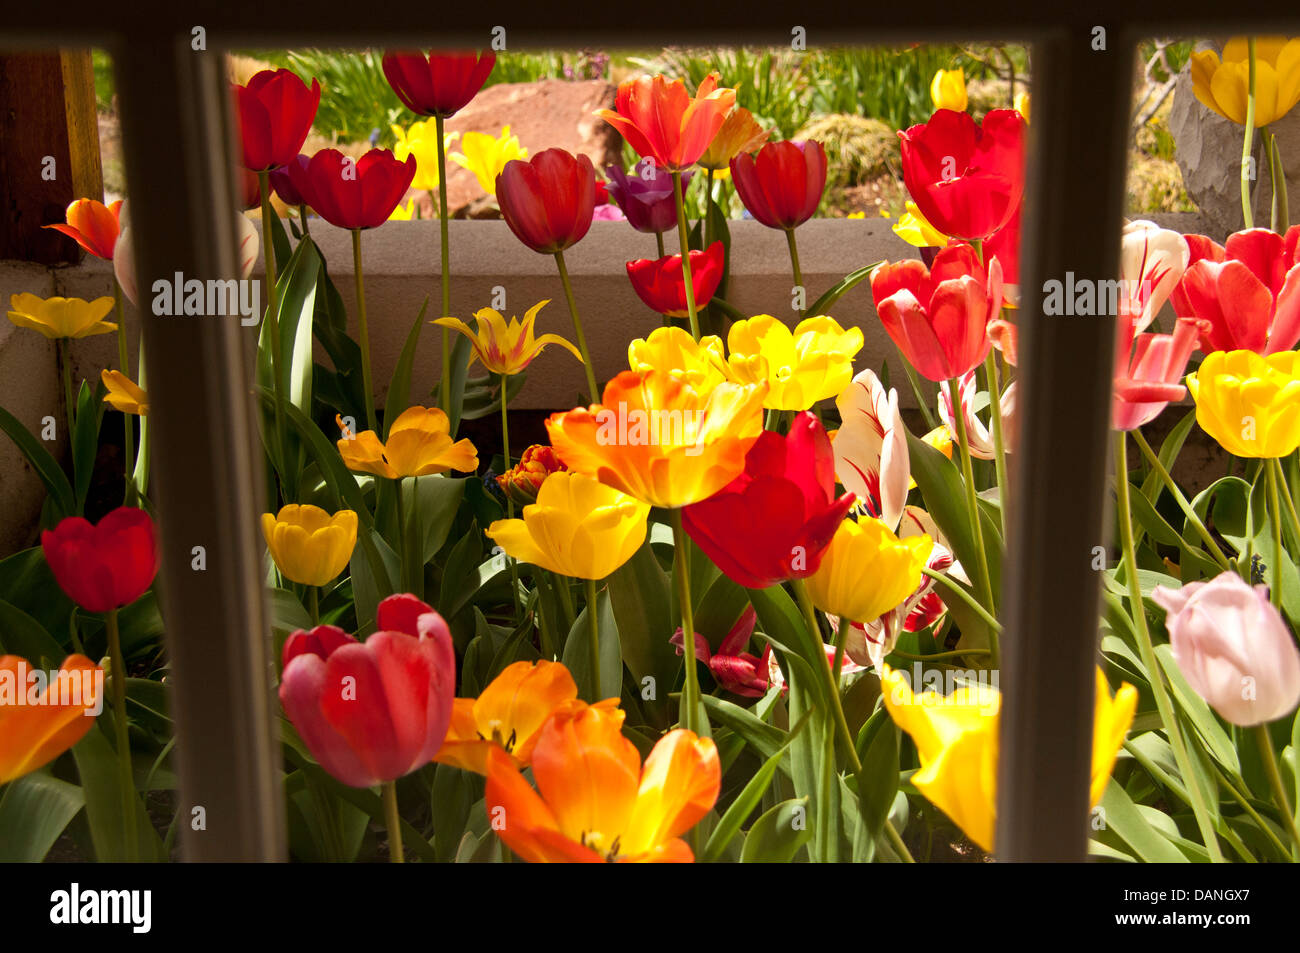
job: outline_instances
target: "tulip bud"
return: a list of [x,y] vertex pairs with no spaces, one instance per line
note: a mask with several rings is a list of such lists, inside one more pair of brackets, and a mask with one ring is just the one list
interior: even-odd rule
[[1245,727],[1276,720],[1295,709],[1300,700],[1300,653],[1278,610],[1270,604],[1265,585],[1252,587],[1235,574],[1227,571],[1209,582],[1192,582],[1176,590],[1157,585],[1151,599],[1166,610],[1173,657],[1190,686],[1227,721]]
[[517,464],[496,478],[498,485],[504,493],[518,505],[528,505],[536,502],[537,495],[544,480],[552,473],[567,469],[552,447],[545,445],[531,445],[524,451]]

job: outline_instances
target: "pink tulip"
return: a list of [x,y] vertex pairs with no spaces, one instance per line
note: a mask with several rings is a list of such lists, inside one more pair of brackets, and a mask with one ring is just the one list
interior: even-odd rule
[[1176,590],[1157,585],[1151,599],[1166,610],[1173,657],[1190,686],[1227,721],[1245,727],[1269,722],[1289,714],[1300,702],[1300,653],[1278,610],[1269,601],[1266,585],[1251,587],[1233,572],[1225,572],[1209,582],[1191,582]]
[[1134,315],[1122,312],[1118,315],[1112,412],[1112,425],[1116,430],[1130,431],[1148,423],[1161,413],[1168,403],[1181,400],[1187,393],[1181,382],[1190,356],[1196,345],[1198,335],[1208,327],[1209,322],[1193,318],[1178,318],[1173,335],[1151,333],[1135,334],[1136,325]]

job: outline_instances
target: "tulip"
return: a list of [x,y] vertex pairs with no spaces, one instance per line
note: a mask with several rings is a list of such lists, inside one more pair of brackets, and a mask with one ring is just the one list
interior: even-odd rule
[[954,110],[960,112],[967,110],[968,100],[963,68],[952,70],[938,70],[934,76],[930,88],[931,99],[936,110]]
[[638,373],[659,370],[688,385],[701,395],[706,395],[719,384],[730,378],[722,341],[717,335],[706,336],[697,341],[684,329],[674,326],[656,328],[646,339],[634,339],[628,347],[628,362],[631,370]]
[[693,99],[687,92],[684,80],[670,82],[662,76],[644,76],[621,83],[617,92],[615,110],[601,109],[596,114],[618,130],[637,153],[643,157],[652,157],[660,168],[671,173],[681,173],[699,160],[716,137],[735,103],[735,89],[718,88],[718,74],[710,73],[700,84]]
[[733,379],[740,383],[768,383],[768,391],[764,403],[765,408],[781,410],[807,410],[819,401],[837,395],[849,382],[852,375],[852,360],[863,344],[862,331],[855,327],[844,330],[832,317],[820,316],[805,318],[792,331],[777,319],[767,314],[733,323],[728,334],[729,365]]
[[769,143],[763,146],[756,156],[741,154],[732,159],[730,166],[736,189],[742,201],[753,217],[767,227],[788,230],[798,227],[812,217],[820,203],[826,185],[827,167],[825,151],[820,143],[811,140],[798,142],[786,141]]
[[563,471],[550,474],[542,484],[535,503],[524,507],[521,519],[497,520],[488,527],[487,534],[512,558],[570,577],[591,580],[604,579],[630,559],[645,540],[649,505],[580,473]]
[[[398,779],[430,762],[444,741],[451,718],[456,670],[454,650],[447,624],[437,612],[419,602],[420,612],[413,621],[405,599],[418,603],[412,596],[396,597],[398,605],[379,604],[378,631],[361,643],[334,626],[319,626],[309,632],[297,631],[285,642],[279,696],[286,714],[312,755],[328,773],[347,786],[364,788]],[[416,632],[406,630],[414,620]]]
[[807,412],[796,415],[786,436],[764,430],[748,452],[743,473],[714,496],[683,508],[682,517],[687,533],[729,579],[746,588],[761,589],[789,579],[808,577],[820,567],[822,554],[856,500],[852,492],[836,497],[832,446],[817,418]]
[[1197,372],[1187,377],[1186,384],[1195,403],[1197,423],[1224,448],[1236,456],[1252,458],[1283,458],[1300,447],[1300,352],[1286,351],[1263,357],[1249,350],[1214,351],[1204,359]]
[[408,155],[405,161],[400,161],[388,150],[372,149],[356,161],[335,149],[325,149],[316,153],[305,166],[289,165],[289,177],[294,188],[321,217],[336,227],[348,229],[366,229],[381,226],[401,201],[411,184],[417,167],[416,159]]
[[1279,611],[1269,602],[1268,586],[1250,586],[1233,572],[1224,572],[1208,582],[1190,582],[1178,589],[1156,586],[1150,598],[1165,611],[1172,654],[1188,684],[1229,723],[1247,728],[1285,717],[1300,704],[1300,653]]
[[520,241],[539,253],[554,254],[571,246],[585,236],[591,224],[595,200],[595,173],[588,156],[575,156],[561,149],[546,149],[529,160],[515,160],[507,163],[497,178],[495,191],[503,216],[511,230]]
[[736,105],[727,115],[722,125],[709,146],[697,161],[701,167],[723,177],[730,175],[730,162],[741,154],[750,154],[760,149],[771,135],[771,131],[762,128],[748,109]]
[[492,825],[505,844],[527,862],[693,862],[693,853],[681,836],[710,812],[720,790],[720,765],[714,742],[683,729],[673,730],[658,741],[642,766],[637,748],[620,733],[624,715],[620,709],[571,703],[553,714],[543,727],[532,754],[532,770],[538,790],[534,791],[508,755],[496,748],[488,752],[486,798],[488,817],[499,817],[503,823]]
[[[1222,56],[1212,50],[1196,51],[1191,54],[1190,69],[1195,97],[1206,107],[1238,125],[1246,124],[1249,75],[1248,43],[1246,37],[1233,37],[1224,46]],[[1254,127],[1258,128],[1272,124],[1287,114],[1300,99],[1300,39],[1281,36],[1260,36],[1256,40]]]
[[324,586],[339,574],[349,563],[357,538],[357,514],[347,508],[331,515],[321,508],[311,505],[288,504],[276,514],[266,513],[262,515],[262,529],[271,555],[284,577],[301,584],[311,586]]
[[949,243],[948,238],[925,219],[914,201],[908,200],[905,204],[905,211],[892,227],[892,231],[909,244],[922,249],[935,249],[944,247]]
[[[996,443],[989,428],[975,412],[977,378],[973,369],[961,378],[959,384],[959,396],[971,457],[983,460],[994,460],[996,455]],[[942,430],[946,434],[947,448],[944,452],[951,458],[951,442],[957,429],[950,392],[945,388],[939,388],[938,412],[943,423]],[[1013,427],[1017,384],[1013,381],[1000,396],[999,405],[1004,433],[1014,433]],[[938,449],[944,449],[936,443],[931,443]]]
[[843,486],[858,497],[870,515],[880,518],[889,529],[896,529],[904,511],[910,479],[910,463],[906,428],[899,412],[897,391],[891,387],[887,392],[873,371],[867,369],[860,373],[835,399],[842,423],[832,443],[835,472]]
[[1187,268],[1174,299],[1179,315],[1193,315],[1210,323],[1201,335],[1200,348],[1205,353],[1245,349],[1264,355],[1290,350],[1300,339],[1300,260],[1296,246],[1300,236],[1300,226],[1294,226],[1284,238],[1265,228],[1252,228],[1232,234],[1223,249],[1206,239],[1199,249],[1203,255]]
[[233,87],[236,96],[243,166],[250,171],[261,172],[292,163],[299,153],[313,123],[321,96],[320,82],[313,78],[311,89],[289,69],[263,70],[252,77],[246,85]]
[[103,320],[114,308],[113,298],[105,296],[89,301],[79,298],[52,297],[44,300],[31,292],[11,295],[8,317],[14,325],[37,331],[48,339],[82,338],[117,331],[118,324]]
[[577,472],[589,474],[639,500],[659,507],[676,508],[711,497],[743,472],[745,456],[762,429],[762,406],[767,384],[749,385],[721,383],[704,393],[668,371],[622,372],[606,385],[602,403],[553,415],[545,422],[552,444],[566,465]]
[[[718,684],[726,690],[743,697],[758,698],[766,694],[773,681],[772,670],[780,667],[773,662],[770,643],[766,644],[761,659],[743,650],[753,633],[757,618],[753,605],[748,605],[723,640],[717,652],[712,653],[708,640],[697,631],[694,638],[697,660],[707,665]],[[678,655],[683,654],[683,629],[679,626],[669,642],[676,646]]]
[[66,209],[66,224],[55,224],[43,226],[59,231],[75,240],[87,253],[106,260],[112,260],[120,231],[120,212],[123,202],[118,200],[106,206],[97,200],[85,198],[73,201]]
[[[994,844],[1000,693],[983,683],[963,686],[944,696],[928,690],[916,695],[906,676],[885,666],[882,672],[882,700],[891,717],[915,742],[921,766],[910,782],[985,851],[992,851]],[[1112,698],[1104,674],[1097,668],[1090,795],[1090,805],[1095,805],[1104,793],[1119,750],[1135,715],[1138,696],[1135,688],[1124,682]]]
[[[671,176],[657,167],[653,157],[639,161],[630,176],[617,166],[610,166],[605,170],[608,177],[608,194],[623,212],[631,226],[640,232],[661,234],[677,225],[677,216]],[[683,176],[683,189],[688,186],[693,173],[687,171]]]
[[0,786],[44,766],[72,747],[88,733],[102,707],[103,670],[83,655],[75,654],[67,657],[60,666],[57,677],[48,683],[34,700],[29,701],[31,671],[26,660],[15,655],[0,655]]
[[1015,94],[1014,101],[1014,109],[1023,116],[1027,124],[1030,122],[1031,106],[1031,97],[1029,93],[1021,91]]
[[42,531],[41,544],[46,560],[55,579],[71,600],[86,611],[105,613],[132,603],[147,591],[160,567],[153,521],[143,509],[120,507],[106,514],[96,525],[76,516],[62,519],[54,529]]
[[996,317],[989,321],[986,330],[986,334],[991,344],[1001,352],[1004,360],[1013,366],[1017,365],[1018,355],[1018,328],[1015,323],[1004,318]]
[[1024,119],[1015,110],[997,109],[989,111],[979,125],[965,112],[942,109],[935,112],[927,123],[915,125],[900,133],[904,183],[925,218],[943,234],[963,240],[985,240],[1008,223],[1018,207],[1023,189]]
[[[282,201],[289,207],[300,207],[308,204],[306,199],[294,186],[289,170],[294,167],[298,167],[300,176],[305,170],[311,158],[301,153],[284,166],[269,171],[269,184]],[[398,158],[406,158],[400,154]]]
[[1151,324],[1183,277],[1189,263],[1190,253],[1187,242],[1180,233],[1160,227],[1149,221],[1140,220],[1126,223],[1123,231],[1120,278],[1124,298],[1131,299],[1128,309],[1137,316],[1136,332],[1142,332]]
[[[395,138],[393,153],[398,160],[405,161],[413,155],[416,160],[416,172],[410,187],[422,191],[432,192],[441,188],[439,175],[437,123],[435,119],[413,122],[406,130],[396,124],[389,126]],[[451,133],[441,137],[444,150],[458,137],[460,133]]]
[[846,519],[840,523],[817,571],[807,578],[806,585],[813,604],[825,612],[857,622],[871,621],[896,607],[912,593],[934,544],[928,534],[900,539],[880,520],[870,517],[856,520]]
[[[577,698],[577,687],[567,668],[561,663],[541,660],[536,662],[518,661],[509,665],[475,698],[455,698],[450,724],[445,741],[433,760],[486,776],[489,750],[503,751],[520,767],[529,765],[542,728],[552,714]],[[606,703],[617,705],[617,698]]]
[[410,221],[417,218],[416,211],[415,199],[411,198],[404,207],[399,204],[389,216],[388,221]]
[[[688,313],[681,254],[656,259],[640,259],[626,263],[627,274],[638,296],[648,307],[660,314],[672,317],[687,317]],[[704,251],[689,251],[691,277],[696,305],[702,307],[712,299],[721,281],[725,267],[726,250],[722,241],[715,241]]]
[[393,421],[388,431],[386,443],[381,442],[373,430],[352,434],[337,417],[340,430],[346,435],[336,443],[345,465],[351,470],[394,479],[444,473],[450,470],[473,472],[478,468],[477,450],[469,439],[453,441],[449,433],[449,419],[439,408],[409,407]]
[[510,126],[506,124],[498,138],[481,132],[466,132],[463,138],[463,153],[450,153],[449,157],[460,166],[473,172],[480,186],[487,195],[495,195],[496,180],[509,161],[528,159],[528,149],[521,147],[517,136],[510,135]]
[[1169,402],[1180,400],[1187,394],[1181,381],[1199,333],[1209,323],[1195,318],[1178,318],[1172,335],[1148,333],[1135,335],[1134,317],[1121,311],[1117,321],[1117,341],[1112,414],[1112,425],[1116,430],[1130,431],[1154,420]]
[[1003,290],[1005,307],[1017,308],[1019,296],[1019,268],[1022,203],[1017,205],[1015,211],[1007,224],[997,231],[984,243],[983,254],[985,263],[996,257],[1002,269],[1004,285]]
[[467,105],[482,88],[495,64],[495,52],[486,50],[481,52],[429,53],[401,51],[387,52],[382,56],[382,68],[386,79],[404,105],[418,116],[450,117]]
[[548,344],[559,344],[580,360],[582,356],[573,345],[559,335],[548,333],[534,339],[534,326],[538,313],[550,301],[546,298],[528,310],[522,322],[513,317],[508,324],[500,313],[490,308],[480,309],[475,315],[477,329],[472,329],[462,320],[455,318],[441,318],[431,322],[463,333],[471,342],[474,351],[471,360],[479,360],[488,372],[500,375],[513,375],[521,372],[537,357]]
[[149,411],[148,394],[120,371],[104,369],[101,373],[101,378],[108,391],[103,401],[122,413],[146,416]]
[[536,502],[542,484],[550,475],[567,469],[551,446],[534,444],[525,449],[516,465],[495,478],[498,486],[514,503],[525,506]]
[[934,382],[959,378],[982,362],[990,346],[986,331],[989,321],[1000,313],[1002,300],[1002,270],[995,257],[983,268],[970,245],[952,245],[940,251],[929,270],[920,261],[910,260],[879,266],[871,275],[872,295],[882,322],[894,343],[921,375]]

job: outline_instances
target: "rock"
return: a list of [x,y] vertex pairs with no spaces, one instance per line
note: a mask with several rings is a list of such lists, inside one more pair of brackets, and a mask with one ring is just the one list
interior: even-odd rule
[[[1243,128],[1210,110],[1196,99],[1190,74],[1190,61],[1181,72],[1174,91],[1168,126],[1176,142],[1176,157],[1188,195],[1201,211],[1203,219],[1212,230],[1210,237],[1221,243],[1229,233],[1243,228],[1240,182]],[[1281,151],[1290,209],[1300,209],[1300,108],[1295,108],[1272,127]],[[1269,226],[1272,189],[1268,163],[1262,148],[1262,137],[1256,132],[1254,153],[1258,175],[1251,195],[1255,225]],[[1197,49],[1221,48],[1223,43],[1201,43]]]
[[[446,123],[447,132],[482,132],[496,137],[507,124],[531,157],[544,149],[558,147],[575,154],[586,154],[598,171],[621,159],[621,138],[614,129],[593,114],[600,108],[613,107],[617,87],[602,80],[574,81],[548,79],[529,83],[499,84],[482,90],[470,104]],[[482,200],[485,194],[471,171],[449,161],[448,166],[448,204],[451,217],[483,217],[485,210]],[[460,151],[458,141],[451,146],[452,151]]]

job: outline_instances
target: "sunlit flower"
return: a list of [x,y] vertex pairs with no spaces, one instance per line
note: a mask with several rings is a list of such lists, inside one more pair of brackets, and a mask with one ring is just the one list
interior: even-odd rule
[[374,430],[355,433],[346,428],[340,416],[336,420],[344,437],[338,441],[337,446],[345,464],[350,470],[370,473],[391,479],[444,473],[450,470],[473,472],[478,466],[477,450],[468,438],[452,442],[449,431],[449,421],[442,409],[418,407],[409,408],[396,418],[389,429],[386,442],[381,442]]
[[477,328],[472,329],[461,319],[450,317],[436,319],[433,323],[458,331],[469,339],[473,348],[473,360],[479,360],[486,370],[494,374],[514,375],[522,371],[550,344],[561,345],[581,361],[581,354],[575,346],[558,334],[548,333],[534,339],[534,327],[539,311],[550,302],[546,298],[528,310],[523,320],[511,318],[508,324],[500,313],[490,308],[480,309],[475,315]]
[[32,293],[12,294],[7,317],[16,326],[36,330],[48,339],[80,338],[117,331],[117,324],[103,319],[115,308],[112,297],[105,296],[89,301],[79,298],[54,297],[43,299]]
[[322,586],[334,579],[348,564],[357,540],[358,521],[356,512],[344,508],[332,515],[315,505],[287,504],[276,514],[266,513],[262,515],[262,530],[273,560],[286,578],[303,585]]
[[101,373],[101,378],[108,391],[103,401],[123,413],[145,416],[149,413],[149,399],[147,393],[120,371],[104,369]]
[[[1247,37],[1238,36],[1230,39],[1224,46],[1222,58],[1213,50],[1196,51],[1191,54],[1190,70],[1195,97],[1211,110],[1239,125],[1245,125],[1249,88],[1249,62]],[[1256,38],[1255,110],[1254,123],[1257,128],[1272,124],[1289,112],[1300,99],[1300,39],[1281,36],[1261,36]]]
[[518,137],[510,134],[510,125],[505,125],[499,137],[474,131],[466,132],[462,140],[463,153],[449,153],[448,158],[473,172],[481,188],[489,195],[496,195],[496,179],[510,160],[528,158],[528,149],[521,147]]
[[836,396],[851,380],[853,358],[863,345],[862,331],[854,326],[845,331],[831,316],[817,316],[804,319],[792,331],[778,319],[767,314],[733,323],[728,334],[729,365],[733,379],[741,383],[767,382],[769,390],[763,406],[780,410],[808,410],[819,400]]

